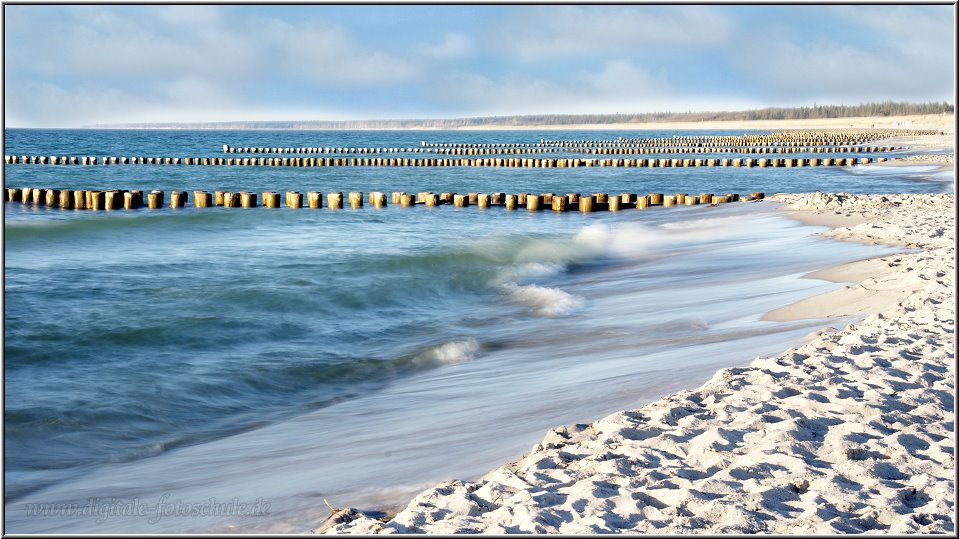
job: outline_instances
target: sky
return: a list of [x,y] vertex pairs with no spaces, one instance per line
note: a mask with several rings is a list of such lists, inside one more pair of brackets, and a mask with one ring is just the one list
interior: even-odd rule
[[6,127],[73,127],[112,123],[445,118],[503,115],[711,111],[820,104],[856,104],[883,100],[955,102],[955,5],[870,5],[467,5],[338,5],[6,5],[4,9],[4,117]]

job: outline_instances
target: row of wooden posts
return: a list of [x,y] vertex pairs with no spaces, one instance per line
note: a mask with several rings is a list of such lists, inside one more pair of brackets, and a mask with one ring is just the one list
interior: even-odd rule
[[[547,207],[557,212],[574,211],[586,212],[603,211],[617,211],[630,208],[643,209],[653,206],[720,204],[738,201],[763,200],[764,192],[752,192],[747,198],[735,193],[722,194],[702,193],[697,195],[652,193],[645,195],[625,193],[611,195],[604,193],[558,195],[553,193],[533,194],[482,193],[422,192],[416,193],[392,192],[390,202],[405,208],[421,204],[427,207],[450,205],[457,207],[475,206],[479,207],[502,206],[508,211],[523,207],[530,211],[540,211]],[[7,201],[66,209],[102,210],[137,209],[144,207],[155,210],[164,207],[165,192],[158,190],[149,191],[144,199],[144,190],[80,190],[36,188],[6,188]],[[220,206],[250,208],[258,206],[257,193],[249,192],[210,191],[193,190],[193,206],[197,208]],[[169,208],[181,208],[187,206],[189,196],[187,191],[171,191],[169,201]],[[304,195],[298,191],[288,191],[285,195],[285,206],[291,208],[304,208]],[[324,196],[322,192],[311,191],[306,193],[305,202],[307,207],[317,209],[324,207]],[[272,191],[262,192],[261,207],[280,208],[279,193]],[[339,209],[344,207],[343,192],[328,192],[326,197],[326,208]],[[367,201],[372,207],[381,208],[387,206],[387,197],[385,192],[369,192]],[[349,192],[345,201],[353,210],[364,206],[364,192]]]
[[[834,144],[860,143],[901,136],[921,136],[942,134],[936,130],[894,129],[872,129],[870,130],[786,131],[762,134],[726,135],[676,135],[672,137],[644,138],[623,138],[600,140],[554,140],[540,139],[540,145],[583,145],[592,146],[626,144],[635,144],[648,145],[665,144],[678,146],[687,145],[707,145],[720,143],[726,145],[755,145],[759,144],[782,145],[797,145],[813,143]],[[445,145],[448,143],[428,143],[432,145]]]
[[335,147],[237,147],[224,145],[224,154],[379,154],[404,153],[422,153],[452,155],[498,155],[552,153],[612,154],[709,153],[770,154],[805,153],[872,153],[898,151],[905,148],[892,146],[840,146],[778,147],[774,146],[754,147],[692,147],[642,147],[631,145],[625,145],[617,147],[560,147],[510,148],[460,147],[438,148],[393,148],[355,147],[349,148]]
[[[848,166],[871,163],[873,159],[867,157],[823,158],[650,158],[599,159],[577,158],[484,158],[470,159],[385,157],[369,158],[343,157],[316,158],[312,157],[245,157],[241,158],[205,157],[99,157],[91,156],[71,157],[45,156],[4,156],[7,164],[68,165],[162,165],[305,167],[380,166],[401,167],[513,167],[536,168],[615,167],[653,168],[660,167],[785,167]],[[886,157],[877,157],[876,162],[886,161]]]

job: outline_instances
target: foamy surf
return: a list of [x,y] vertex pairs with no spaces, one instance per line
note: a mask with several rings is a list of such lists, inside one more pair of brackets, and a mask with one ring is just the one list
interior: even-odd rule
[[451,341],[429,349],[419,354],[413,359],[413,363],[421,365],[444,365],[455,364],[465,362],[475,358],[480,349],[479,343],[473,338]]
[[594,251],[614,256],[632,258],[646,254],[654,250],[658,250],[677,245],[682,239],[692,239],[663,229],[662,225],[651,225],[634,222],[629,222],[612,226],[601,224],[595,224],[584,227],[574,236],[574,242],[578,245]]
[[566,271],[567,267],[565,264],[554,263],[530,262],[515,265],[505,268],[488,284],[493,287],[500,286],[509,283],[514,284],[518,281],[534,278],[546,278],[558,275]]
[[501,286],[507,296],[508,301],[527,307],[532,315],[544,317],[552,317],[568,314],[582,306],[585,301],[580,297],[576,296],[557,288],[545,287],[532,284],[528,285],[519,285],[515,283],[507,283]]

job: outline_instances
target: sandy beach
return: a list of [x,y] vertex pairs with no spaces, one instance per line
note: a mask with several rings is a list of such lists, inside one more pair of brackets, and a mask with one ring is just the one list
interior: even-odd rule
[[822,235],[840,240],[901,246],[903,253],[818,271],[808,277],[855,283],[767,314],[775,320],[864,314],[861,323],[814,332],[806,343],[773,357],[758,357],[746,368],[722,369],[700,388],[672,394],[641,408],[614,413],[595,422],[552,429],[525,457],[490,472],[475,482],[449,481],[423,492],[386,523],[352,509],[340,509],[318,530],[330,533],[588,533],[611,532],[666,533],[955,533],[955,356],[955,244],[954,195],[857,195],[814,193],[770,196],[800,220],[835,227]]

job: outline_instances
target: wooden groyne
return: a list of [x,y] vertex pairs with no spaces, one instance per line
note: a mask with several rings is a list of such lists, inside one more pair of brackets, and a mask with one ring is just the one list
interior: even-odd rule
[[[915,136],[936,134],[929,130],[874,130],[790,131],[736,136],[718,135],[676,135],[672,137],[595,140],[552,140],[540,139],[540,143],[431,143],[423,140],[420,147],[238,147],[222,144],[223,156],[130,156],[4,155],[5,164],[12,165],[97,166],[160,165],[167,166],[288,167],[474,167],[571,168],[608,167],[631,168],[700,167],[783,168],[829,166],[849,166],[887,161],[885,153],[907,149],[901,146],[872,144],[877,141],[897,136]],[[537,156],[551,153],[619,156],[614,158],[566,156]],[[726,155],[694,157],[695,154],[732,154]],[[785,154],[805,154],[801,157],[778,157]],[[771,157],[751,157],[760,154]]]
[[943,133],[934,130],[880,129],[863,130],[788,131],[763,134],[723,135],[676,135],[672,137],[646,138],[624,138],[596,140],[554,140],[540,139],[540,146],[606,146],[627,145],[650,146],[755,146],[759,145],[782,146],[825,145],[844,145],[861,144],[895,137],[935,135]]
[[[509,211],[523,208],[531,212],[550,210],[556,212],[578,211],[586,213],[630,209],[645,209],[657,206],[695,205],[702,204],[714,205],[740,201],[755,201],[764,199],[764,192],[754,192],[744,195],[737,193],[714,194],[710,193],[691,194],[635,193],[565,193],[463,193],[426,191],[414,193],[392,192],[389,198],[384,192],[374,191],[365,195],[361,192],[349,192],[346,201],[351,209],[364,208],[364,201],[374,208],[383,208],[390,204],[408,208],[417,206],[434,207],[446,205],[463,208],[473,206],[478,208],[501,207]],[[172,191],[168,194],[161,190],[105,190],[61,189],[22,187],[6,188],[6,202],[68,210],[90,210],[95,211],[153,209],[168,207],[173,209],[190,207],[190,191]],[[227,208],[281,208],[279,193],[275,191],[253,192],[245,191],[217,191],[193,190],[192,195],[192,207],[199,209],[220,207]],[[344,209],[344,192],[336,191],[326,193],[324,207],[324,193],[309,190],[306,194],[307,207],[313,209]],[[303,208],[303,193],[299,191],[286,191],[284,207],[294,209]]]
[[361,147],[347,148],[325,147],[292,147],[282,148],[236,147],[224,145],[224,154],[317,154],[338,155],[399,154],[468,155],[514,155],[558,153],[607,154],[636,154],[711,153],[765,154],[818,153],[874,153],[900,151],[908,148],[900,146],[807,146],[803,147],[767,146],[754,146],[750,147],[738,146],[644,146],[632,145],[562,146],[519,148],[507,147],[490,147],[465,144],[439,148],[391,148]]
[[174,166],[280,167],[474,167],[571,168],[608,167],[639,168],[692,167],[755,167],[764,168],[834,166],[851,166],[886,161],[887,157],[757,158],[623,158],[609,159],[587,158],[468,158],[352,157],[203,157],[64,157],[48,158],[41,156],[8,156],[4,158],[7,164],[89,166],[157,165]]

